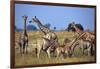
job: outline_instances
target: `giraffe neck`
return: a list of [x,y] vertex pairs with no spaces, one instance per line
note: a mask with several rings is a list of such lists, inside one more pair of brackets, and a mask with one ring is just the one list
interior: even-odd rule
[[72,41],[70,47],[71,45],[71,50],[74,51],[74,48],[78,45],[75,45],[80,38],[81,40],[82,36],[83,38],[86,33],[82,33],[79,37],[75,38],[76,39]]
[[24,21],[24,35],[27,35],[26,24],[26,18]]
[[46,28],[44,25],[43,26],[41,22],[37,22],[37,24],[40,29],[45,35],[50,32],[50,29]]
[[74,25],[75,26],[73,26],[78,34],[81,34],[81,30]]

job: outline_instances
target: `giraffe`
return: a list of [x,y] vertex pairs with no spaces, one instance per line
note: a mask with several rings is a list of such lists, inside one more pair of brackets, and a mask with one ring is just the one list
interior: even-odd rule
[[28,36],[26,28],[26,24],[27,16],[23,16],[24,22],[24,29],[19,38],[20,53],[22,54],[27,53],[28,41]]
[[36,16],[31,19],[33,20],[29,22],[35,22],[38,26],[40,30],[44,35],[42,38],[43,38],[44,44],[42,47],[43,51],[44,50],[49,54],[50,54],[50,50],[55,50],[56,46],[59,46],[57,45],[58,43],[58,38],[56,34],[48,28],[43,25],[39,19],[36,17]]
[[95,38],[94,34],[87,31],[83,32],[85,31],[81,31],[78,27],[77,28],[74,22],[72,22],[71,25],[76,31],[78,34],[79,37],[82,33],[85,33],[84,37],[83,35],[82,37],[87,40],[92,41],[96,40],[95,39]]

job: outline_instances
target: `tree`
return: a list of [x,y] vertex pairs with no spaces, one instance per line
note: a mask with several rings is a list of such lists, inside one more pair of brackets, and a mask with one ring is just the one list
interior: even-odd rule
[[38,29],[33,25],[28,25],[27,28],[28,31],[33,31]]
[[54,30],[56,30],[56,27],[54,27]]
[[[69,27],[65,30],[70,31],[71,31],[75,32],[76,30],[71,26],[71,22],[68,26]],[[77,28],[78,27],[80,30],[84,31],[84,29],[82,25],[80,24],[75,24]]]
[[23,29],[19,28],[16,26],[14,26],[15,31],[23,31]]
[[83,31],[84,29],[82,25],[80,24],[76,24],[76,25],[79,29]]

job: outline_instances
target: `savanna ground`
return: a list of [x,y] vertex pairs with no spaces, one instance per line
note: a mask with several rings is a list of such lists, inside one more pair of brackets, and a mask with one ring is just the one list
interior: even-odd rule
[[[40,55],[40,59],[37,58],[36,55],[34,47],[36,46],[36,40],[40,39],[43,34],[41,32],[37,31],[29,31],[28,33],[29,41],[28,52],[29,50],[28,54],[21,56],[19,52],[19,48],[18,44],[19,36],[21,33],[22,32],[15,32],[15,65],[18,66],[31,65],[44,64],[48,64],[63,63],[67,63],[80,62],[84,62],[95,61],[95,56],[90,56],[82,55],[82,53],[80,49],[76,49],[74,53],[76,56],[72,57],[71,58],[67,57],[63,59],[59,58],[61,57],[55,58],[57,57],[51,57],[51,59],[48,58],[46,53],[43,51],[42,51]],[[62,44],[63,44],[64,37],[65,39],[66,37],[71,40],[75,38],[75,33],[71,32],[68,32],[65,31],[61,32],[55,32],[57,35],[59,39],[59,43]]]

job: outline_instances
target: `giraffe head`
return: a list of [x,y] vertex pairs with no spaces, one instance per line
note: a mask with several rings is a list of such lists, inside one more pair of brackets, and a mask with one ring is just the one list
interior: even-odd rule
[[36,23],[40,22],[38,18],[36,17],[37,16],[33,17],[31,21],[28,22],[30,23],[34,22],[33,23],[35,22]]
[[28,16],[24,16],[26,15],[22,16],[24,19],[24,20],[28,20],[27,19]]
[[74,26],[77,25],[73,22],[71,22],[68,26],[68,30],[75,31],[75,30]]
[[75,26],[75,22],[72,22],[71,25],[71,27],[74,27]]

